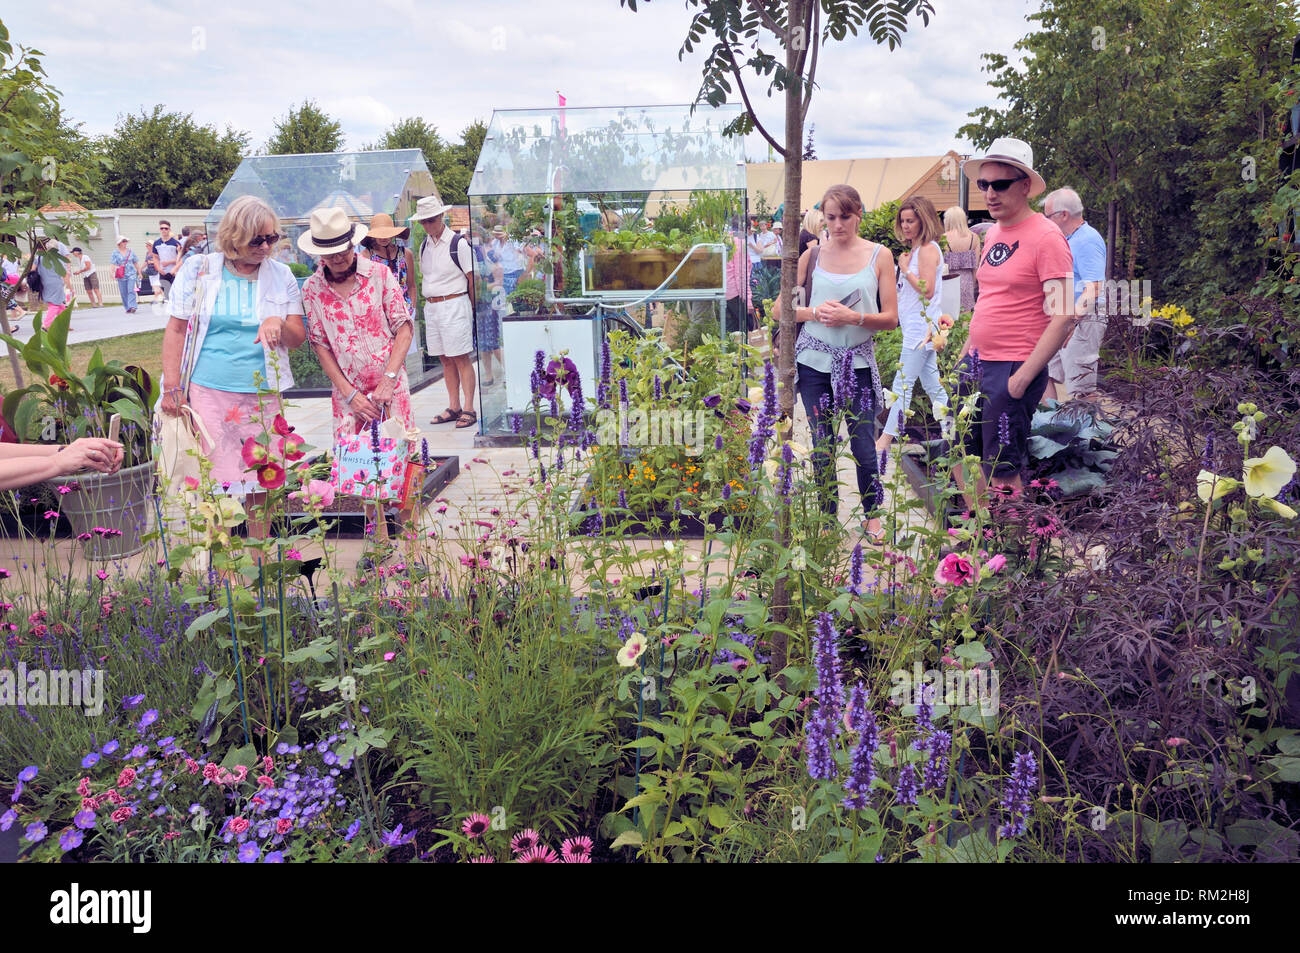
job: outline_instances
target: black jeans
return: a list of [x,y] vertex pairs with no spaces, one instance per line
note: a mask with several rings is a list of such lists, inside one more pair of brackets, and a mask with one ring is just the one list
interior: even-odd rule
[[[835,453],[839,443],[839,425],[832,413],[832,375],[818,371],[804,364],[798,364],[798,387],[813,435],[814,444],[813,461],[814,473],[821,495],[823,513],[833,516],[838,512],[838,482],[835,465]],[[864,514],[875,508],[878,488],[877,473],[874,383],[871,368],[855,369],[856,392],[845,414],[850,433],[850,448],[856,462],[857,481]],[[829,432],[832,424],[837,428],[834,433]]]

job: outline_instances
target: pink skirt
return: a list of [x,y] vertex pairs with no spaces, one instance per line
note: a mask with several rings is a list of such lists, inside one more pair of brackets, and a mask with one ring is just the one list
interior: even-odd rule
[[250,393],[226,392],[190,383],[188,401],[214,441],[211,447],[203,440],[205,456],[212,462],[211,479],[232,495],[242,496],[249,493],[264,492],[258,483],[254,472],[246,469],[242,457],[242,448],[248,438],[261,436],[264,431],[271,431],[273,417],[282,411],[279,395]]

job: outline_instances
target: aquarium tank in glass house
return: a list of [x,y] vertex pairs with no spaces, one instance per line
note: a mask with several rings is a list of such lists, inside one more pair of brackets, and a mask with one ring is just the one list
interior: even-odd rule
[[738,236],[743,251],[746,177],[742,138],[723,132],[742,113],[738,106],[716,108],[675,105],[495,110],[469,188],[471,231],[478,271],[476,302],[481,438],[492,443],[514,434],[514,418],[531,413],[531,376],[536,352],[567,355],[579,369],[585,394],[594,395],[602,337],[609,327],[659,328],[667,344],[726,335],[724,272]]
[[[233,173],[205,220],[209,236],[215,239],[218,223],[234,199],[253,194],[265,200],[276,212],[284,238],[276,245],[275,256],[301,273],[300,283],[318,263],[298,250],[297,238],[308,229],[312,212],[318,208],[341,207],[352,221],[367,225],[375,213],[386,213],[402,226],[420,197],[439,194],[420,149],[401,149],[358,152],[256,156],[245,158]],[[297,397],[328,393],[330,384],[308,344],[291,352]],[[423,340],[422,312],[416,307],[417,332],[406,363],[412,388],[428,380],[420,345]]]

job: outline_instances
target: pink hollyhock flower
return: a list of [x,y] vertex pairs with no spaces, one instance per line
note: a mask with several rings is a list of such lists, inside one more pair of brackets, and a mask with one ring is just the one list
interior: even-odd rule
[[1006,558],[1004,554],[996,554],[985,563],[986,568],[988,568],[990,572],[995,574],[1001,571],[1005,566],[1006,562]]
[[198,478],[187,476],[184,481],[187,489],[194,491],[199,489],[201,484]]
[[254,437],[249,437],[245,442],[241,450],[241,457],[246,469],[255,469],[270,460],[267,448]]
[[132,768],[128,767],[121,770],[117,780],[117,788],[127,787],[136,781],[136,771]]
[[281,438],[277,444],[277,450],[281,458],[290,463],[296,462],[305,456],[304,448],[306,444],[305,440],[297,434],[290,434]]
[[323,507],[329,507],[334,503],[335,491],[333,484],[327,481],[314,479],[309,481],[306,490],[310,498],[318,502]]
[[511,844],[512,851],[517,855],[532,849],[540,844],[540,838],[536,831],[532,829],[524,829],[512,837]]
[[287,420],[280,414],[276,414],[273,420],[272,427],[273,432],[278,435],[283,437],[289,435],[293,432],[294,428],[287,424]]
[[128,806],[123,806],[112,812],[110,816],[113,821],[120,824],[124,822],[134,814],[132,807]]
[[257,469],[257,478],[261,487],[268,490],[282,487],[286,480],[286,473],[283,467],[275,463],[267,462]]
[[558,857],[549,846],[539,844],[519,854],[517,863],[542,863],[551,864],[560,862]]
[[480,813],[473,813],[462,823],[462,831],[465,836],[471,839],[476,839],[481,836],[490,828],[491,820],[488,816]]
[[956,585],[963,585],[971,581],[975,574],[972,562],[968,557],[955,553],[950,553],[942,559],[936,572],[936,581]]
[[292,548],[286,551],[285,556],[287,559],[300,561],[303,560],[303,555],[299,550]]

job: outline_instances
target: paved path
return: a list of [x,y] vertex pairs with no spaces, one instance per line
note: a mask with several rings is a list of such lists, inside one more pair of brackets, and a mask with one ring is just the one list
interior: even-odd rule
[[[152,304],[149,299],[142,299],[136,313],[128,316],[121,305],[107,305],[101,308],[95,308],[82,304],[77,305],[72,317],[72,328],[68,337],[68,343],[72,344],[118,337],[125,335],[164,328],[167,322],[165,306]],[[11,326],[15,328],[14,336],[26,342],[32,335],[32,318],[30,313],[16,322],[11,320]]]

